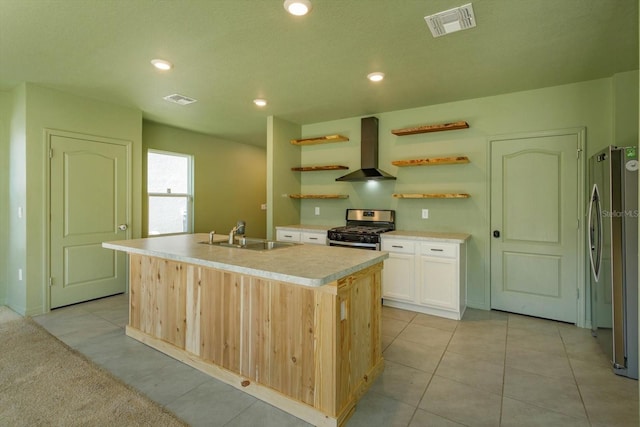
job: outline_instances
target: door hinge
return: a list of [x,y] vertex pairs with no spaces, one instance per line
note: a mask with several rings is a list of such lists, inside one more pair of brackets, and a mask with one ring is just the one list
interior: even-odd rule
[[576,289],[577,293],[577,299],[580,300],[580,289],[578,288]]
[[49,158],[52,158],[53,156],[53,149],[49,149]]
[[49,277],[48,281],[49,287],[52,287],[53,285],[53,281],[52,277]]
[[580,157],[582,151],[584,151],[580,148],[577,149],[576,158],[579,159]]
[[580,229],[580,219],[577,219],[577,229]]

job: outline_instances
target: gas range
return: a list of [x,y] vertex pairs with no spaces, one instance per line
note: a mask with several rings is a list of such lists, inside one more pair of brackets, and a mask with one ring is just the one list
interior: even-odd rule
[[346,225],[328,230],[328,241],[330,246],[338,246],[351,247],[374,250],[380,250],[380,234],[386,232],[395,230],[395,211],[391,210],[376,210],[354,209],[346,209]]

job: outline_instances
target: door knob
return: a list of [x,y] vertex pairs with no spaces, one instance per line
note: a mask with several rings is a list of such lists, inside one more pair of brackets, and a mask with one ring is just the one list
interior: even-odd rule
[[121,224],[117,226],[120,231],[126,231],[128,229],[128,225],[126,224]]
[[495,238],[499,238],[500,236],[500,231],[498,230],[494,230],[493,233],[493,237]]

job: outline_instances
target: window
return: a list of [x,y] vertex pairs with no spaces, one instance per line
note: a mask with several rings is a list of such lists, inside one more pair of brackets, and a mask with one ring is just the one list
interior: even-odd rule
[[192,231],[193,194],[192,189],[192,156],[182,154],[149,150],[147,156],[147,181],[148,203],[148,235],[154,235],[188,233]]

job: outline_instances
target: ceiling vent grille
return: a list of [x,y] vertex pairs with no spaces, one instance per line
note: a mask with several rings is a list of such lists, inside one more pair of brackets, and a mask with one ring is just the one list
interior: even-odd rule
[[191,104],[198,101],[196,99],[190,98],[186,96],[178,94],[173,94],[164,97],[162,98],[170,102],[172,102],[181,105],[186,105]]
[[432,33],[433,37],[438,37],[455,32],[475,27],[476,23],[472,5],[471,3],[465,5],[424,17],[427,24]]

